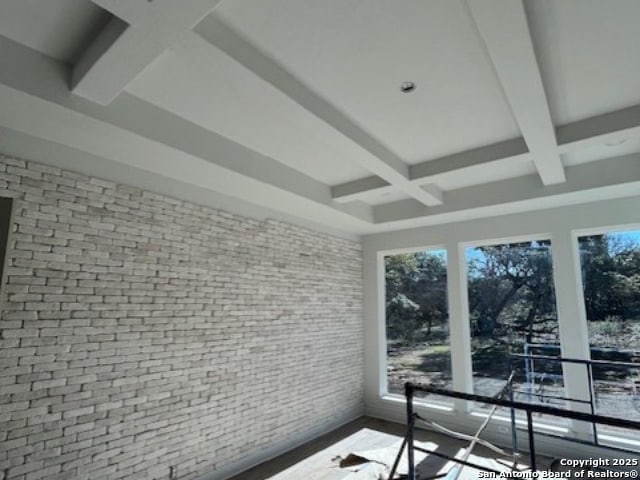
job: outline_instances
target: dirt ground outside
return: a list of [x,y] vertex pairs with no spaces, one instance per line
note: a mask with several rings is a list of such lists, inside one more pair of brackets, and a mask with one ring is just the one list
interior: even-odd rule
[[[599,414],[640,421],[640,321],[622,322],[590,322],[589,330],[593,351],[591,357],[638,364],[638,368],[630,367],[618,368],[610,367],[594,369],[595,411]],[[388,349],[388,393],[403,395],[405,382],[423,383],[447,389],[452,389],[450,348],[446,338],[432,344],[425,342],[409,347],[390,343]],[[510,361],[509,350],[518,352],[518,348],[508,347],[504,339],[473,339],[472,345],[474,373],[474,392],[492,397],[503,387],[513,365]],[[523,361],[518,367],[514,387],[518,392],[515,399],[565,408],[567,402],[545,396],[566,396],[562,382],[561,370],[558,365],[541,366],[534,383],[526,381]],[[434,401],[451,403],[451,399],[430,397]]]

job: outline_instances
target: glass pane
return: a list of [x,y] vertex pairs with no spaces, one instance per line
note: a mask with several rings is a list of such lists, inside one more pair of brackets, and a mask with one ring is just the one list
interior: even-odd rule
[[[447,294],[446,250],[431,250],[405,254],[391,255],[385,257],[385,284],[388,393],[404,394],[404,383],[408,381],[429,384],[443,388],[451,388],[451,364]],[[451,403],[449,399],[438,398],[430,395],[429,400]]]
[[561,365],[556,361],[544,357],[556,357],[560,354],[550,240],[533,241],[467,248],[466,253],[468,273],[468,289],[474,393],[493,397],[503,389],[510,374],[514,372],[514,396],[516,400],[564,407],[564,388]]
[[[596,413],[640,421],[640,231],[618,232],[580,237],[579,246],[590,347],[592,360],[597,361],[593,368],[593,383],[596,400]],[[617,429],[602,426],[601,429],[612,431]]]

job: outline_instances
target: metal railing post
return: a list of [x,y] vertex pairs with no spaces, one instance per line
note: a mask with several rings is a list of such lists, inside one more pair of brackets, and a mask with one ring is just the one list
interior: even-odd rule
[[414,391],[413,386],[409,383],[405,383],[405,391],[407,415],[407,423],[408,427],[407,436],[407,447],[408,469],[408,475],[407,480],[416,480],[415,474],[414,443],[414,425],[415,421],[413,409],[413,399]]

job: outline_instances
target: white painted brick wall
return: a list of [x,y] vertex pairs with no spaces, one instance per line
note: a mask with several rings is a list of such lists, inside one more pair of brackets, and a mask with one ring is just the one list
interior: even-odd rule
[[266,450],[363,413],[362,257],[359,244],[279,222],[254,220],[32,162],[0,157],[0,195],[16,198],[14,233],[7,257],[7,280],[0,326],[0,480],[73,479],[169,479],[169,466],[177,466],[177,479],[186,480],[259,458]]

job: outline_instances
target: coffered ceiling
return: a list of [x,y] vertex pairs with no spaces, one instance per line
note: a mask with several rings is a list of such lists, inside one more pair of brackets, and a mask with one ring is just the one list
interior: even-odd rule
[[[2,0],[0,8],[0,151],[142,186],[187,199],[213,204],[220,198],[263,209],[350,234],[363,234],[640,194],[640,31],[636,27],[640,6],[638,0],[406,0],[180,0]],[[413,91],[401,91],[405,82],[413,82]]]

